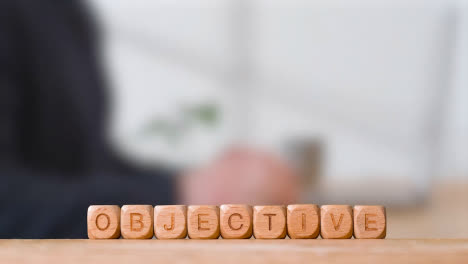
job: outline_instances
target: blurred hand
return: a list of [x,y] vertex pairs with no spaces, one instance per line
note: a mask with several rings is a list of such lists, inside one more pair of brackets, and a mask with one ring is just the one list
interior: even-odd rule
[[271,154],[244,147],[231,148],[227,151],[207,167],[194,171],[186,173],[180,180],[179,185],[179,198],[183,204],[218,204],[229,203],[262,204],[287,204],[294,203],[298,199],[300,189],[299,180],[295,173],[284,163],[277,157]]

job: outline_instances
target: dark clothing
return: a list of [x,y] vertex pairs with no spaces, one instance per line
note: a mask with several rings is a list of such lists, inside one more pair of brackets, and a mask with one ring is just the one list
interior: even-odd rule
[[0,0],[0,215],[0,238],[86,238],[86,212],[89,204],[169,204],[172,198],[172,187],[169,170],[152,171],[133,168],[118,160],[111,150],[105,139],[107,96],[97,57],[98,44],[91,17],[80,1],[62,0]]

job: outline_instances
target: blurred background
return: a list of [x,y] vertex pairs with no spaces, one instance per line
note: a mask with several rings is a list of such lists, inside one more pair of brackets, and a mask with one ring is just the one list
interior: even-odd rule
[[[103,26],[105,59],[113,90],[113,111],[110,135],[120,152],[128,158],[147,165],[160,161],[184,167],[198,166],[215,158],[226,147],[239,142],[267,150],[281,156],[297,169],[301,177],[301,202],[386,204],[389,208],[389,237],[466,237],[468,233],[468,71],[468,6],[466,1],[366,1],[236,0],[216,1],[202,0],[161,1],[145,0],[129,1],[101,0],[90,2]],[[449,220],[452,227],[450,231],[444,226]]]
[[[282,201],[324,204],[382,204],[387,206],[388,238],[468,237],[468,2],[461,0],[346,0],[132,0],[87,0],[86,4],[96,22],[101,45],[98,55],[108,81],[109,109],[106,136],[119,156],[138,167],[153,169],[168,167],[182,172],[172,174],[173,181],[182,182],[177,200],[186,203],[210,202],[215,203],[243,201],[241,195],[251,204],[278,201],[270,197],[285,197]],[[225,160],[242,160],[233,163]]]

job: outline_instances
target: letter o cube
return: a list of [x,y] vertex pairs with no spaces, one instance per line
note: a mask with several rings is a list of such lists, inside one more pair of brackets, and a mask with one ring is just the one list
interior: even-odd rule
[[88,209],[87,219],[88,235],[89,239],[114,239],[120,237],[120,207],[116,205],[91,205]]

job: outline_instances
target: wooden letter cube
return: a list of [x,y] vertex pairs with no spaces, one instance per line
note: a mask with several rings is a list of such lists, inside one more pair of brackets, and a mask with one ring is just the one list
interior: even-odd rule
[[353,211],[351,206],[345,205],[325,205],[321,207],[321,234],[322,238],[329,239],[348,239],[352,237],[353,233]]
[[155,236],[159,239],[181,239],[187,237],[187,207],[184,205],[168,205],[164,206],[155,206],[154,211],[154,228]]
[[287,226],[288,234],[291,239],[304,239],[317,238],[320,232],[320,211],[318,206],[313,204],[298,204],[294,205],[288,205],[287,210]]
[[226,205],[221,205],[220,210],[220,223],[221,235],[223,238],[240,239],[250,238],[252,235],[252,207],[248,205],[235,205],[230,204]]
[[88,209],[87,219],[88,235],[89,239],[114,239],[120,237],[120,207],[116,205],[91,205]]
[[192,205],[188,207],[187,217],[188,215],[188,234],[189,238],[194,239],[218,239],[220,232],[219,223],[219,219],[220,215],[218,206],[202,205]]
[[386,214],[385,207],[381,206],[368,206],[358,205],[354,207],[354,237],[358,239],[380,239],[385,238],[386,234]]
[[152,238],[153,234],[153,209],[151,205],[124,205],[121,210],[121,231],[123,238],[130,239],[147,239]]
[[260,239],[280,239],[285,238],[286,234],[286,208],[283,206],[254,206],[253,221],[253,233],[255,238]]

